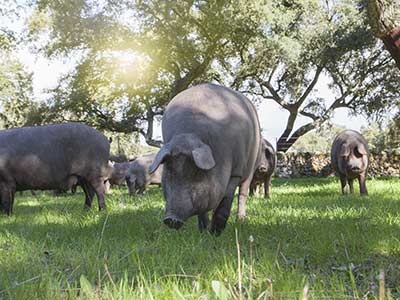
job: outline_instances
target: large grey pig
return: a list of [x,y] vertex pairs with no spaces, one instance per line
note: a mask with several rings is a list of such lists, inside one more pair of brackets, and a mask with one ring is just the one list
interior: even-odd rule
[[154,172],[150,175],[150,168],[157,154],[147,154],[136,158],[130,165],[127,176],[127,182],[130,194],[133,195],[137,193],[142,195],[148,185],[153,184],[161,185],[161,180],[163,167],[161,166]]
[[261,145],[261,159],[259,165],[254,173],[252,181],[250,187],[250,195],[253,195],[256,188],[259,184],[264,184],[264,198],[270,198],[270,187],[272,174],[274,173],[276,167],[277,161],[276,153],[272,145],[265,139],[263,139]]
[[105,208],[104,193],[104,181],[109,175],[108,159],[109,155],[109,143],[106,137],[98,131],[88,126],[77,123],[64,124],[30,127],[18,128],[0,131],[0,187],[1,209],[9,215],[12,211],[15,191],[30,190],[42,190],[67,189],[79,182],[85,192],[85,206],[90,207],[95,192],[98,199],[99,210]]
[[203,84],[188,89],[180,93],[172,99],[165,111],[162,122],[162,129],[164,145],[158,153],[151,168],[151,172],[156,171],[160,164],[164,164],[162,183],[166,206],[164,222],[169,227],[179,229],[190,216],[198,215],[199,230],[207,228],[208,224],[207,211],[214,210],[210,231],[217,234],[221,233],[224,228],[229,217],[236,187],[239,186],[239,216],[245,216],[245,202],[253,174],[261,155],[260,148],[261,135],[257,113],[253,105],[245,96],[228,88],[212,84]]
[[353,182],[356,177],[358,179],[360,188],[360,194],[364,195],[368,194],[366,186],[366,178],[369,162],[369,154],[367,142],[361,134],[352,130],[345,130],[337,135],[332,145],[331,152],[331,163],[333,168],[339,176],[341,183],[342,193],[346,195],[346,185],[349,184],[350,190],[350,194],[354,192]]

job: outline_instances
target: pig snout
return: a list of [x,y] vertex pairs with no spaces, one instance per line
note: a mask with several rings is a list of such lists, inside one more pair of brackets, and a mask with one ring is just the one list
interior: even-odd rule
[[187,203],[183,203],[169,202],[167,200],[167,205],[166,212],[164,217],[163,222],[166,225],[170,228],[177,229],[177,230],[181,228],[184,224],[185,221],[190,217],[195,214],[195,213],[192,206],[191,206],[186,202]]
[[267,172],[267,167],[265,166],[260,166],[259,168],[259,172],[263,173]]
[[170,228],[178,230],[179,229],[183,226],[184,223],[182,219],[173,214],[167,214],[164,218],[162,222]]
[[348,163],[347,168],[348,172],[354,174],[358,174],[362,172],[363,171],[362,164],[361,162],[357,161],[352,161]]

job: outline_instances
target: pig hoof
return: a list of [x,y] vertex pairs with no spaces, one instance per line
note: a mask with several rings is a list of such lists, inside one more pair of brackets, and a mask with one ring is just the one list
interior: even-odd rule
[[177,230],[182,227],[184,223],[180,220],[176,218],[170,217],[165,217],[163,221],[165,225],[166,225],[170,228],[176,229]]
[[214,235],[215,236],[220,236],[223,230],[221,229],[217,229],[215,228],[210,230],[210,234]]

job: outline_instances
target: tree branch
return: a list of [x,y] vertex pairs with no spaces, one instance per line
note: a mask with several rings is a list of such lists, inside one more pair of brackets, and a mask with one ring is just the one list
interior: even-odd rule
[[323,67],[321,66],[317,66],[317,69],[311,82],[306,89],[299,99],[296,103],[297,107],[299,107],[302,105],[309,95],[314,88],[316,84],[323,69]]

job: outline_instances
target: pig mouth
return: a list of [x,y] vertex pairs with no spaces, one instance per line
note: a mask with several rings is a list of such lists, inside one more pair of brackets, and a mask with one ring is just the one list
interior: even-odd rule
[[356,167],[352,167],[354,168],[348,168],[347,171],[347,175],[352,177],[360,175],[364,170],[361,170],[363,169]]
[[180,219],[175,216],[169,215],[170,216],[166,216],[163,220],[163,223],[166,225],[170,228],[178,230],[179,229],[183,226],[184,222]]

